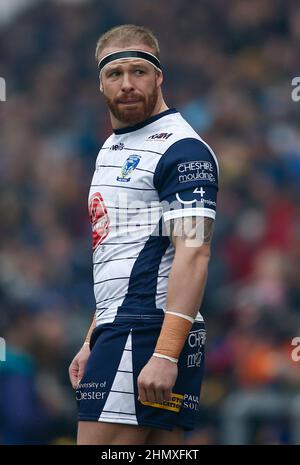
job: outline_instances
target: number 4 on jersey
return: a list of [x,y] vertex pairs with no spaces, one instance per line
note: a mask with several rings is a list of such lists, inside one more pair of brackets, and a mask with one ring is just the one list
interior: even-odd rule
[[197,193],[201,195],[201,199],[205,193],[205,190],[201,187],[199,190],[198,186],[193,192],[193,193]]

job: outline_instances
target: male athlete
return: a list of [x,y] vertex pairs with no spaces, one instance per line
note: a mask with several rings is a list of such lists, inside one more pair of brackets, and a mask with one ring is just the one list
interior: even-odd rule
[[76,392],[79,410],[78,444],[182,444],[184,431],[193,429],[196,421],[203,372],[205,331],[203,319],[199,312],[207,276],[218,185],[218,169],[216,157],[210,148],[189,125],[175,109],[169,109],[163,99],[161,87],[163,79],[158,42],[150,30],[135,25],[125,25],[111,29],[98,40],[96,51],[96,58],[100,74],[100,90],[108,106],[113,132],[99,152],[89,195],[89,209],[93,233],[94,289],[97,307],[94,319],[82,347],[71,363],[69,370],[71,382]]

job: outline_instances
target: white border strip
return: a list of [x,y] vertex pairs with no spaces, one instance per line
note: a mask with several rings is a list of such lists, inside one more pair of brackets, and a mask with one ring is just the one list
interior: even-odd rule
[[194,322],[194,318],[191,317],[191,316],[176,312],[170,311],[167,310],[166,313],[180,317],[187,320],[193,324]]
[[185,209],[181,209],[170,211],[163,213],[164,221],[168,221],[172,219],[183,217],[201,216],[210,218],[215,219],[216,213],[214,210],[206,208],[183,208]]

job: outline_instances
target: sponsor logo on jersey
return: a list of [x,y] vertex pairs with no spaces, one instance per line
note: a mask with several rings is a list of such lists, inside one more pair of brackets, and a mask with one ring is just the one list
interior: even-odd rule
[[199,408],[199,396],[195,395],[187,394],[184,395],[183,404],[183,408],[187,408],[191,410],[198,410]]
[[212,183],[217,182],[213,173],[214,172],[214,168],[212,163],[207,161],[190,161],[178,164],[177,167],[179,174],[178,181],[182,183],[193,181],[199,181],[197,180],[207,181]]
[[152,135],[147,138],[147,140],[165,140],[169,138],[173,133],[158,133],[153,135]]
[[157,403],[155,402],[140,402],[144,405],[167,410],[173,411],[178,413],[179,412],[182,405],[183,400],[184,396],[180,394],[171,393],[171,400],[169,401],[165,401]]
[[200,367],[202,359],[203,353],[203,347],[205,344],[206,337],[206,333],[205,330],[198,330],[194,331],[191,331],[188,337],[188,345],[193,351],[194,352],[188,354],[187,357],[187,368],[198,367]]
[[110,230],[110,223],[108,215],[107,210],[102,197],[100,193],[96,192],[90,197],[89,202],[89,209],[90,219],[92,224],[93,244],[93,250],[106,238]]
[[197,347],[201,347],[205,344],[206,338],[206,332],[203,330],[198,330],[194,331],[191,331],[189,334],[188,341],[189,347],[193,348]]
[[121,182],[129,182],[131,178],[127,176],[136,168],[139,163],[141,156],[137,155],[130,155],[125,161],[122,167],[121,176],[118,176],[116,179]]
[[106,397],[107,391],[102,391],[101,389],[106,387],[106,381],[100,383],[99,382],[79,383],[76,389],[76,398],[78,401],[89,400],[102,400]]
[[125,144],[124,143],[121,143],[113,145],[110,147],[110,150],[116,151],[118,150],[122,150],[125,146]]
[[207,204],[209,206],[216,208],[216,202],[214,201],[209,200],[205,199],[200,200],[205,204]]
[[[187,200],[182,200],[178,192],[176,194],[176,198],[180,203],[185,205],[188,204],[192,204],[195,202],[199,202],[197,199]],[[195,194],[199,194],[201,197],[200,201],[202,203],[206,201],[203,199],[203,195],[204,195],[206,191],[201,187],[199,190],[198,186],[193,192]]]

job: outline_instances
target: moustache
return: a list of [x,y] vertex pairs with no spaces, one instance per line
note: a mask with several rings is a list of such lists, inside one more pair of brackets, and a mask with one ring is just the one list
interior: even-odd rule
[[134,103],[138,102],[143,101],[143,98],[139,96],[130,96],[125,98],[125,97],[117,99],[116,98],[116,103]]

